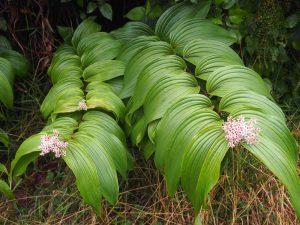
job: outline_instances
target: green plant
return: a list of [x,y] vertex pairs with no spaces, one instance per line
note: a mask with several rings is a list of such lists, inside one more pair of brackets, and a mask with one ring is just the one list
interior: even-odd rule
[[[7,183],[1,179],[0,180],[0,192],[4,194],[4,195],[7,199],[11,199],[14,198],[13,194],[11,189]],[[8,175],[8,172],[5,166],[6,165],[4,165],[0,163],[0,173],[5,173],[3,174]]]
[[[102,195],[111,203],[116,203],[118,190],[116,170],[126,178],[128,154],[125,145],[125,136],[111,116],[98,110],[111,111],[117,120],[125,121],[124,129],[131,139],[132,143],[142,148],[147,159],[154,153],[155,166],[166,176],[167,190],[173,196],[181,180],[182,186],[197,212],[206,205],[206,197],[218,181],[222,162],[230,147],[247,149],[281,180],[288,188],[296,213],[300,218],[300,182],[296,169],[298,155],[296,142],[286,126],[284,113],[276,104],[266,83],[256,72],[244,66],[243,61],[229,46],[239,39],[234,32],[226,30],[205,19],[208,13],[210,2],[202,2],[196,6],[186,3],[176,4],[164,12],[157,22],[154,31],[146,24],[139,22],[131,22],[110,34],[99,32],[100,26],[90,20],[85,20],[75,31],[72,40],[72,46],[64,45],[57,50],[48,72],[54,85],[46,97],[41,107],[42,114],[49,119],[49,123],[42,132],[27,139],[20,147],[13,162],[10,174],[11,178],[19,176],[25,172],[26,166],[40,155],[41,135],[58,136],[56,129],[61,137],[60,141],[68,141],[66,155],[62,157],[77,177],[77,185],[83,198],[99,212],[99,202]],[[237,121],[250,129],[251,138],[243,134],[244,141],[239,140],[233,143],[228,134],[227,124]],[[119,140],[123,147],[116,146],[114,140]],[[108,165],[103,166],[105,155]],[[120,98],[127,104],[125,112],[125,107]],[[82,109],[90,109],[83,114]],[[252,122],[253,118],[257,121],[256,125]],[[86,99],[86,105],[81,101]],[[101,154],[96,154],[101,149]]]
[[300,27],[299,12],[299,2],[291,0],[282,1],[276,0],[246,1],[230,1],[216,0],[211,8],[208,18],[216,23],[227,27],[235,31],[239,37],[239,48],[240,54],[246,65],[252,68],[264,78],[269,80],[273,90],[273,95],[280,105],[284,106],[285,112],[291,115],[299,100],[299,65],[298,61],[299,55],[299,31]]
[[[28,70],[29,64],[25,57],[16,51],[12,50],[10,43],[4,36],[0,36],[0,103],[3,103],[4,106],[8,108],[12,108],[14,95],[13,92],[13,83],[16,76],[22,77],[26,75]],[[12,193],[11,188],[7,183],[0,179],[0,191],[9,199],[14,198]],[[8,147],[9,143],[9,138],[5,131],[0,128],[0,143],[3,143],[6,148]],[[0,163],[0,173],[4,173],[7,177],[8,173],[6,167]]]
[[[130,132],[133,143],[138,144],[145,150],[146,158],[154,152],[155,165],[166,175],[167,188],[170,194],[174,194],[180,181],[197,212],[205,204],[206,196],[218,181],[222,161],[228,151],[229,147],[222,128],[224,113],[226,118],[228,114],[235,119],[244,116],[247,120],[256,119],[258,128],[262,131],[258,134],[258,142],[254,144],[242,143],[242,147],[248,150],[264,164],[288,187],[298,217],[300,212],[299,204],[300,183],[296,168],[298,155],[297,144],[285,124],[285,118],[281,109],[276,105],[267,85],[257,73],[245,67],[237,54],[227,46],[235,41],[234,36],[229,32],[224,30],[205,20],[194,18],[193,8],[180,3],[172,7],[163,14],[158,21],[155,28],[155,34],[167,42],[158,42],[149,44],[135,54],[127,64],[124,80],[124,88],[121,93],[124,98],[131,97],[127,107],[126,121],[133,127]],[[194,69],[198,83],[190,74]],[[197,94],[200,88],[198,82],[203,89],[202,94]],[[206,14],[195,15],[203,18]]]
[[11,49],[11,46],[8,40],[4,36],[0,36],[0,76],[0,100],[6,108],[11,108],[13,104],[13,84],[15,76],[22,77],[26,75],[28,70],[28,66],[29,66],[28,62],[24,57],[24,56],[17,52]]
[[[80,16],[83,20],[84,19],[88,16],[87,15],[92,13],[97,10],[101,13],[102,16],[109,20],[112,20],[113,15],[113,11],[110,3],[108,2],[110,1],[102,0],[91,0],[87,1],[81,0],[76,0],[76,4],[80,7]],[[64,3],[72,1],[73,0],[61,0],[62,3]]]
[[[56,157],[62,157],[75,175],[78,188],[82,196],[87,203],[93,206],[98,214],[100,210],[100,200],[103,196],[113,205],[118,199],[118,187],[117,171],[125,179],[132,160],[127,149],[125,137],[121,129],[113,117],[121,121],[125,106],[117,95],[120,82],[125,66],[121,61],[113,60],[119,53],[121,48],[121,42],[116,40],[109,33],[99,32],[101,27],[91,20],[87,18],[75,31],[70,44],[63,44],[56,52],[48,71],[53,85],[41,106],[41,111],[48,123],[41,132],[28,138],[20,147],[11,166],[10,176],[12,180],[24,173],[28,164],[33,161],[40,155],[42,149],[42,155],[49,153],[47,147],[49,139],[57,143]],[[68,144],[66,155],[63,151]]]

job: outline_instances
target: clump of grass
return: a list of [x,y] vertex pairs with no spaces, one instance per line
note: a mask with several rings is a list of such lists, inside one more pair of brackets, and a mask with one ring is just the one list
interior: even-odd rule
[[255,224],[259,225],[264,224],[268,225],[279,224],[286,224],[295,225],[299,224],[289,199],[286,188],[264,167],[252,156],[248,153],[242,150],[239,152],[231,152],[224,166],[224,172],[216,188],[213,189],[208,200],[209,206],[207,210],[203,211],[201,215],[203,224],[211,225],[228,224],[234,225],[237,224]]

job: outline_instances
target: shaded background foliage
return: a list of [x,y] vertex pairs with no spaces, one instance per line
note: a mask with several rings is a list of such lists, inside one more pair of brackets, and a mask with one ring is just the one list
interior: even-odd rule
[[39,69],[45,69],[49,63],[51,58],[54,46],[57,46],[62,40],[59,34],[57,26],[61,26],[76,27],[82,20],[88,16],[93,16],[99,24],[101,24],[103,31],[109,31],[118,28],[129,20],[123,17],[123,15],[132,8],[145,2],[141,1],[121,1],[115,0],[110,2],[113,12],[112,20],[106,18],[101,14],[100,10],[91,11],[88,6],[91,1],[76,1],[58,0],[50,1],[44,0],[40,1],[36,0],[31,0],[27,1],[17,0],[9,1],[5,0],[0,2],[0,29],[13,41],[15,46],[19,48],[27,57],[33,59]]

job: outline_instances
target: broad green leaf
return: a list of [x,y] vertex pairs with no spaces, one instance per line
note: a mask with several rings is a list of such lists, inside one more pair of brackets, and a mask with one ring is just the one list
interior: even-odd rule
[[183,188],[187,194],[195,209],[195,211],[199,211],[201,206],[206,205],[206,199],[207,195],[217,182],[219,178],[220,170],[221,163],[228,149],[228,144],[225,138],[225,135],[220,123],[215,123],[200,131],[194,138],[194,140],[186,152],[184,157],[182,171],[181,176],[182,184]]
[[104,83],[100,81],[96,81],[89,83],[87,87],[86,88],[87,96],[86,94],[87,106],[89,109],[96,108],[101,108],[105,110],[113,112],[118,120],[122,118],[125,111],[125,106],[122,101],[113,90],[111,86],[108,84]]
[[75,48],[71,45],[66,43],[62,43],[64,44],[61,44],[53,54],[53,56],[52,60],[55,60],[56,57],[61,57],[65,54],[66,55],[73,55],[77,53]]
[[225,44],[221,42],[210,40],[195,39],[187,44],[184,48],[183,51],[183,58],[188,61],[195,65],[196,65],[201,62],[202,59],[204,58],[212,55],[224,58],[231,61],[236,63],[238,65],[243,65],[243,62],[236,52],[229,47]]
[[100,31],[101,27],[100,25],[95,22],[91,19],[87,19],[80,23],[80,24],[75,31],[72,38],[72,42],[73,46],[77,47],[78,44],[81,39],[93,33]]
[[208,77],[206,87],[207,91],[212,95],[222,97],[227,94],[236,91],[241,90],[247,90],[252,91],[265,96],[272,100],[273,98],[270,93],[266,85],[261,77],[254,71],[246,67],[237,65],[229,66],[222,67],[216,70]]
[[8,39],[5,37],[1,35],[0,36],[0,48],[12,49],[11,45]]
[[16,153],[15,157],[11,164],[10,176],[12,179],[21,175],[26,171],[27,166],[37,158],[40,152],[40,150],[38,147],[40,143],[41,137],[42,134],[36,134],[25,140],[21,145]]
[[124,134],[121,128],[120,127],[113,118],[105,113],[98,111],[90,111],[86,113],[83,116],[82,120],[85,121],[90,121],[90,125],[94,124],[95,126],[99,126],[105,128],[107,132],[108,132],[115,135],[116,136],[124,143],[126,143],[126,139]]
[[102,15],[106,18],[110,20],[112,20],[113,13],[111,5],[107,3],[103,3],[105,4],[101,4],[99,7],[99,9]]
[[147,123],[146,123],[144,115],[142,115],[135,123],[132,128],[131,135],[131,141],[134,145],[138,146],[142,141],[146,132],[147,128]]
[[171,137],[175,134],[169,131],[175,132],[180,125],[185,119],[182,122],[181,118],[188,118],[194,111],[212,108],[212,104],[210,100],[206,96],[195,94],[197,95],[188,95],[175,103],[172,107],[169,108],[165,115],[162,119],[157,128],[156,142],[155,161],[156,167],[163,170],[166,161],[169,155],[170,147],[169,147],[172,143],[175,140]]
[[[80,57],[70,52],[62,51],[57,54],[54,57],[48,70],[48,73],[51,79],[53,84],[55,84],[60,80],[70,78],[80,78],[82,74],[81,64]],[[67,51],[73,51],[69,49]]]
[[147,131],[149,139],[153,144],[155,144],[155,140],[154,142],[156,135],[156,129],[158,124],[160,120],[160,119],[156,120],[155,120],[151,122],[148,126],[148,130]]
[[220,103],[220,109],[229,112],[232,117],[244,116],[247,119],[255,119],[257,122],[256,126],[261,129],[258,139],[257,144],[252,145],[242,144],[271,170],[287,187],[291,195],[292,201],[297,214],[299,214],[299,200],[300,182],[297,176],[296,169],[298,157],[298,145],[285,124],[285,120],[284,115],[279,107],[271,101],[265,97],[255,93],[247,91],[240,91],[229,94],[222,99]]
[[84,99],[84,94],[81,88],[84,85],[80,79],[70,77],[72,78],[65,78],[58,81],[50,90],[44,100],[41,106],[41,112],[46,119],[52,113],[56,114],[60,113],[73,112],[79,110],[79,102]]
[[165,169],[165,173],[167,185],[167,189],[170,195],[174,195],[176,192],[180,177],[181,170],[183,157],[194,136],[202,129],[219,120],[220,120],[219,116],[211,110],[203,110],[203,108],[201,112],[198,108],[197,113],[193,112],[190,112],[190,117],[186,118],[185,122],[181,116],[180,120],[181,122],[179,127],[175,131],[174,135],[172,138],[172,142],[170,146],[168,146],[169,150],[170,156],[168,160],[166,160]]
[[72,27],[58,26],[57,25],[59,35],[63,38],[65,42],[70,43],[71,43],[72,35],[73,37],[73,32],[74,32]]
[[168,194],[175,195],[180,178],[183,157],[185,152],[192,141],[194,136],[202,129],[220,120],[220,118],[213,110],[209,109],[211,106],[206,104],[210,102],[205,96],[197,95],[190,95],[174,104],[173,109],[168,111],[161,121],[156,132],[156,141],[155,162],[158,168],[164,170],[166,178]]
[[6,174],[8,174],[8,172],[5,166],[5,164],[4,166],[1,162],[0,164],[0,172],[2,172]]
[[10,188],[7,183],[0,179],[0,193],[3,193],[6,198],[9,199],[9,200],[14,198],[14,196]]
[[13,85],[14,77],[14,73],[12,65],[7,59],[0,57],[0,71],[3,75],[3,79],[5,78],[11,86]]
[[85,50],[81,57],[82,67],[86,67],[94,63],[105,60],[110,60],[116,58],[119,53],[121,49],[122,44],[120,41],[107,39],[102,41],[95,47],[93,49]]
[[168,41],[169,39],[170,32],[174,30],[174,28],[175,28],[184,21],[189,19],[198,18],[203,19],[207,16],[210,6],[210,1],[204,1],[196,5],[185,2],[177,4],[176,4],[165,11],[160,17],[157,22],[155,29],[155,34],[161,38],[163,40],[164,40]]
[[111,32],[112,35],[119,40],[121,40],[125,42],[132,40],[140,36],[149,36],[154,34],[154,32],[151,28],[151,27],[144,23],[136,21],[132,22],[130,22],[126,23],[123,27],[120,28]]
[[117,58],[119,60],[127,64],[132,57],[142,48],[149,43],[159,41],[159,38],[155,36],[140,36],[142,37],[138,37],[132,40],[127,42],[123,47],[120,53]]
[[[4,144],[4,146],[8,147],[9,143],[9,139],[8,135],[4,130],[0,128],[0,142]],[[1,88],[1,84],[0,86]]]
[[170,107],[176,102],[183,97],[190,94],[195,94],[199,93],[200,89],[197,82],[195,78],[189,74],[185,72],[179,72],[178,75],[172,76],[174,75],[169,75],[159,81],[149,92],[145,100],[144,109],[146,122],[149,123],[157,119],[161,118]]
[[208,54],[207,56],[199,59],[196,65],[195,74],[196,77],[201,79],[203,80],[207,80],[210,74],[216,70],[216,69],[230,65],[242,65],[243,67],[243,63],[239,62],[236,61],[222,55],[212,54]]
[[158,57],[159,57],[172,54],[173,50],[170,45],[164,42],[160,41],[156,42],[151,43],[151,42],[142,48],[138,50],[138,52],[131,58],[126,67],[124,75],[124,87],[121,93],[121,98],[126,98],[132,96],[136,85],[137,80],[144,68],[145,68],[149,65]]
[[13,94],[12,85],[14,80],[14,76],[13,69],[9,61],[5,59],[0,57],[0,100],[7,108],[11,108],[13,104]]
[[85,69],[82,75],[84,79],[86,82],[101,81],[105,81],[124,75],[125,65],[126,64],[121,61],[117,60],[105,60],[103,61],[99,61],[93,64],[92,64]]
[[171,31],[170,36],[169,35],[172,46],[176,47],[176,51],[181,52],[185,45],[190,42],[198,38],[205,40],[211,40],[221,42],[227,45],[233,44],[236,40],[235,35],[228,31],[216,25],[212,22],[208,20],[200,19],[191,19],[183,22],[179,24]]
[[13,71],[13,73],[17,76],[24,77],[27,73],[29,69],[29,63],[27,59],[21,54],[20,53],[10,49],[0,47],[0,57],[2,57],[9,61],[11,64]]
[[53,130],[57,129],[59,132],[60,137],[61,137],[65,140],[67,140],[71,138],[75,130],[77,130],[78,126],[78,122],[77,122],[76,118],[68,117],[62,116],[64,117],[57,118],[53,123],[50,119],[46,126],[42,129],[42,133],[53,133]]
[[147,160],[151,157],[155,150],[155,146],[151,141],[147,141],[147,143],[142,146],[143,150],[143,153],[146,160]]
[[139,21],[144,19],[145,15],[145,8],[143,7],[136,7],[132,9],[124,16],[127,18],[134,21]]
[[149,13],[146,12],[147,17],[149,17],[151,19],[157,19],[161,15],[163,10],[161,5],[157,4],[155,5],[154,6]]
[[238,0],[224,0],[223,3],[222,8],[227,10],[231,8],[237,1]]
[[89,2],[87,6],[87,13],[91,13],[97,9],[98,7],[96,3],[94,2]]
[[238,8],[231,8],[229,11],[229,19],[232,23],[239,24],[242,22],[249,13],[245,10]]
[[120,97],[120,94],[123,88],[123,77],[119,77],[106,81],[106,83],[108,83],[117,95]]
[[148,14],[149,14],[149,13],[151,10],[152,6],[151,5],[151,1],[149,0],[147,0],[145,6],[145,13]]
[[144,104],[144,102],[148,94],[152,87],[158,83],[164,78],[166,78],[166,75],[172,75],[176,76],[177,75],[181,76],[182,74],[177,72],[184,71],[186,68],[186,64],[181,58],[173,55],[166,56],[160,57],[156,59],[147,67],[142,71],[137,81],[133,96],[130,100],[127,105],[127,118],[130,123],[130,118],[133,113]]
[[277,117],[284,123],[285,121],[285,116],[282,110],[275,103],[264,96],[251,91],[243,90],[239,90],[235,92],[231,92],[223,97],[220,102],[219,105],[219,110],[220,110],[232,113],[233,112],[238,112],[240,108],[258,111],[263,113],[266,115]]
[[117,170],[125,179],[127,176],[127,171],[132,163],[131,161],[131,157],[128,158],[129,155],[126,146],[126,139],[124,134],[122,130],[118,125],[114,119],[108,115],[102,112],[96,111],[88,111],[83,117],[83,122],[81,122],[79,130],[84,132],[99,140],[104,148],[114,161]]
[[112,41],[115,39],[109,33],[103,32],[96,32],[86,36],[80,40],[76,49],[79,56],[82,56],[84,52],[89,52],[99,45],[100,45],[105,41]]
[[86,203],[92,206],[99,215],[100,213],[100,203],[102,195],[101,190],[101,186],[97,172],[97,169],[92,156],[81,144],[71,141],[68,145],[68,151],[66,155],[63,159],[74,174],[76,178],[76,183],[81,195]]
[[[100,189],[103,195],[111,204],[115,204],[118,198],[118,192],[119,188],[116,170],[113,162],[110,156],[103,148],[100,141],[97,139],[92,137],[87,133],[83,132],[79,130],[74,136],[74,142],[71,142],[72,145],[77,148],[77,145],[81,146],[80,151],[88,157],[88,161],[84,161],[81,163],[90,164],[94,164],[97,172],[97,176],[99,180],[100,185]],[[87,179],[86,180],[87,183],[92,182]],[[68,153],[69,155],[69,148]]]
[[10,177],[14,178],[21,175],[25,172],[27,167],[29,163],[33,162],[38,157],[40,153],[40,149],[38,147],[40,144],[42,134],[49,134],[53,133],[53,130],[56,129],[60,132],[60,136],[65,140],[69,139],[73,133],[76,128],[77,130],[77,122],[73,119],[69,117],[60,117],[55,122],[51,123],[44,128],[41,133],[33,135],[27,139],[22,143],[17,151],[14,159],[11,164]]
[[126,145],[126,142],[122,142],[117,136],[116,134],[110,133],[102,126],[98,124],[99,125],[94,125],[92,120],[88,122],[84,122],[80,124],[80,132],[89,136],[98,141],[99,146],[101,146],[101,152],[105,151],[105,154],[110,156],[112,160],[113,165],[112,168],[114,168],[115,167],[117,171],[121,174],[123,178],[127,179],[127,172],[131,163],[129,159],[127,158],[128,152]]

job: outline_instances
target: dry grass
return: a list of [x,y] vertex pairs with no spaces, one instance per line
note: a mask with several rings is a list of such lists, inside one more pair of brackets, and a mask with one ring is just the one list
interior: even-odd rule
[[[192,224],[193,218],[193,211],[189,203],[182,192],[178,192],[173,199],[166,194],[164,182],[157,170],[153,167],[152,163],[144,161],[141,156],[135,169],[130,172],[128,184],[121,180],[120,199],[114,208],[103,201],[103,208],[101,218],[97,218],[89,206],[84,205],[76,188],[74,178],[69,170],[59,163],[55,165],[55,163],[45,168],[43,162],[38,163],[39,175],[34,172],[26,178],[26,182],[16,191],[16,200],[4,202],[0,203],[0,223],[6,221],[10,224],[27,224],[29,220],[31,224],[158,224]],[[57,173],[51,182],[47,177],[49,168],[60,165],[58,169],[63,171]],[[24,214],[20,216],[20,209]]]
[[[182,224],[186,225],[193,224],[194,212],[184,193],[179,190],[173,199],[167,195],[164,180],[150,161],[146,162],[140,155],[134,170],[130,172],[128,184],[121,180],[120,197],[118,203],[113,207],[102,201],[103,208],[101,218],[97,217],[90,208],[83,203],[76,188],[74,177],[62,162],[54,161],[47,163],[47,159],[37,162],[35,169],[39,171],[29,173],[22,184],[16,191],[16,200],[10,201],[1,201],[0,206],[0,224],[116,224],[151,224],[155,225],[166,224]],[[238,225],[242,224],[261,225],[295,225],[299,224],[290,203],[286,189],[269,172],[247,153],[240,153],[240,155],[232,154],[224,165],[224,172],[220,179],[219,183],[210,194],[208,201],[208,208],[202,211],[201,216],[203,225]]]
[[231,225],[245,224],[262,225],[271,225],[275,224],[286,225],[294,225],[299,224],[291,204],[285,187],[261,165],[249,165],[239,171],[239,169],[233,172],[233,176],[228,176],[228,174],[222,176],[217,187],[211,192],[209,200],[209,208],[201,214],[203,224],[214,225],[230,224]]

